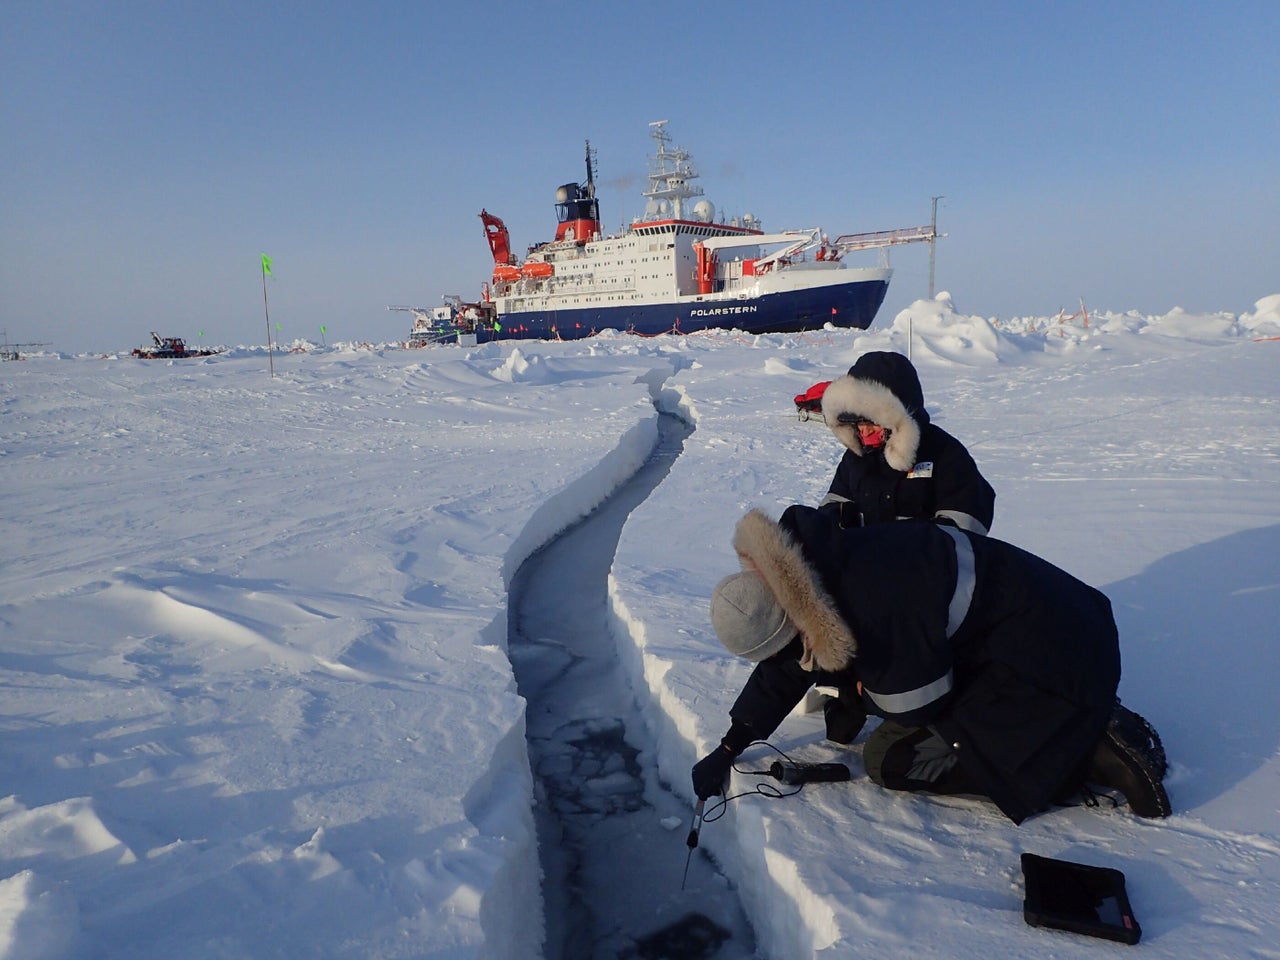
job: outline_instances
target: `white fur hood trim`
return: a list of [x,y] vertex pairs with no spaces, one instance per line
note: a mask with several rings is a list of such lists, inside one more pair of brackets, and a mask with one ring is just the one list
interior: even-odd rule
[[896,394],[879,381],[860,379],[845,375],[833,381],[822,396],[822,411],[824,420],[840,442],[857,455],[862,456],[864,452],[856,426],[851,420],[856,417],[868,419],[892,432],[884,448],[886,462],[895,469],[906,472],[914,466],[921,435],[921,427]]

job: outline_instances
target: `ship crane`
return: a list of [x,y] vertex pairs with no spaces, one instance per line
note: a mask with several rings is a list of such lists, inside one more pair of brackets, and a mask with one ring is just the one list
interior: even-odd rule
[[891,230],[843,235],[828,244],[842,253],[887,247],[916,242],[934,242],[939,235],[933,226],[928,225]]
[[752,234],[737,236],[709,237],[696,243],[711,252],[721,249],[735,247],[754,247],[781,244],[786,244],[773,253],[757,259],[755,263],[759,273],[776,263],[795,256],[804,251],[821,245],[822,241],[820,230],[814,229],[761,234]]
[[744,264],[744,272],[758,276],[770,271],[776,265],[787,263],[792,258],[814,248],[825,249],[821,231],[814,228],[809,230],[762,234],[710,237],[695,242],[693,246],[697,260],[695,275],[700,293],[705,294],[714,291],[718,260],[717,251],[737,247],[757,247],[785,244],[769,255],[753,259]]
[[482,220],[490,248],[496,265],[513,265],[517,262],[515,255],[511,252],[509,232],[502,219],[489,213],[483,208],[479,215]]

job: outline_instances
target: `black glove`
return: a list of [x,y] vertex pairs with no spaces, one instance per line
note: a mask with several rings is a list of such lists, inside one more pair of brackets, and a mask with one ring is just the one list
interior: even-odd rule
[[700,801],[705,800],[714,795],[722,795],[735,757],[736,756],[722,744],[692,767],[692,783],[695,794]]
[[825,502],[817,508],[818,512],[829,520],[837,524],[841,529],[861,527],[863,523],[862,513],[855,502],[847,500]]
[[827,699],[823,704],[827,739],[835,743],[846,744],[852,743],[867,721],[867,713],[854,688],[842,689],[838,697]]

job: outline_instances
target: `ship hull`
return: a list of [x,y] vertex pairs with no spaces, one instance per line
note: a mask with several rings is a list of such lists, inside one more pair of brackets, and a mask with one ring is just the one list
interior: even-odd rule
[[667,303],[592,306],[580,308],[549,308],[498,313],[498,328],[477,330],[480,342],[496,339],[582,339],[610,329],[642,336],[689,333],[712,329],[733,329],[751,333],[791,333],[823,328],[827,324],[842,328],[865,329],[872,323],[886,295],[889,277],[884,277],[745,296],[739,295],[730,298],[690,297]]

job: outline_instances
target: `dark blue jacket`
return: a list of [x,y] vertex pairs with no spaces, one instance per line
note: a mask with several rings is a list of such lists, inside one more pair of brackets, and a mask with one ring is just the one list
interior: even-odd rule
[[[993,524],[995,493],[962,443],[930,420],[917,373],[908,358],[895,352],[877,351],[860,356],[847,375],[832,382],[821,397],[824,421],[847,448],[821,506],[835,514],[842,526],[863,526],[903,519],[939,520],[985,535]],[[858,419],[870,420],[891,431],[884,447],[867,449],[862,445],[855,424]]]
[[[866,711],[911,726],[930,726],[958,748],[963,770],[1015,823],[1048,806],[1055,797],[1076,785],[1108,722],[1120,676],[1118,635],[1107,596],[1044,560],[1010,544],[937,524],[890,524],[843,530],[820,510],[795,505],[775,524],[756,510],[744,517],[735,534],[735,548],[765,579],[804,636],[779,654],[757,665],[730,713],[735,723],[746,723],[757,738],[768,738],[814,683],[849,689],[861,680]],[[844,628],[831,629],[833,611]]]

